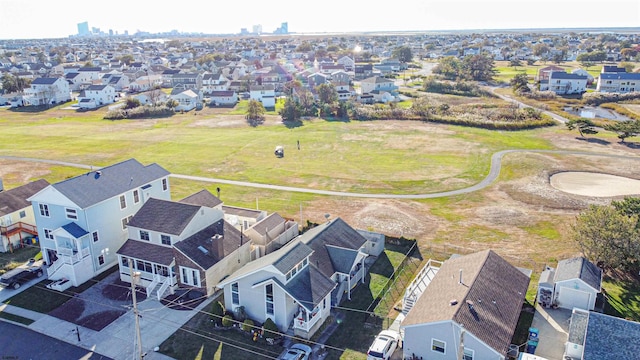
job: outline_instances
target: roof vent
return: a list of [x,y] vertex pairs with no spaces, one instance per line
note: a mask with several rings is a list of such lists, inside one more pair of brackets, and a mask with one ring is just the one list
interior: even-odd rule
[[94,177],[96,179],[100,178],[100,177],[102,173],[101,171],[96,171]]
[[210,252],[205,248],[202,246],[198,246],[198,248],[202,253],[207,254]]
[[451,300],[450,301],[450,306],[454,306],[458,304],[458,300],[457,299],[453,299]]

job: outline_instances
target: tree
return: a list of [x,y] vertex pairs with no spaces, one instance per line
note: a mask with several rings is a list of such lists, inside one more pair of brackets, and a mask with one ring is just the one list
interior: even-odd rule
[[462,62],[463,68],[467,79],[478,81],[488,81],[492,79],[495,73],[494,62],[493,57],[487,54],[479,54],[477,55],[469,55],[464,58]]
[[128,97],[126,100],[125,104],[124,109],[132,109],[141,106],[141,102],[137,99],[136,98]]
[[9,93],[14,92],[22,92],[26,88],[30,86],[30,80],[17,76],[15,76],[7,72],[2,77],[2,89]]
[[133,55],[129,54],[124,54],[126,55],[123,55],[118,58],[120,62],[121,62],[128,66],[129,65],[135,61],[135,59]]
[[577,128],[579,132],[581,137],[584,138],[584,134],[588,134],[593,135],[599,133],[595,129],[595,125],[592,121],[588,119],[581,118],[579,119],[571,120],[565,124],[569,130],[573,130]]
[[516,93],[529,92],[530,90],[528,86],[528,77],[525,73],[521,73],[516,75],[510,80],[510,84],[515,94]]
[[542,57],[542,55],[546,54],[550,51],[549,50],[548,46],[544,43],[538,43],[533,46],[533,53],[535,56]]
[[392,56],[398,59],[399,61],[404,63],[411,62],[413,58],[413,56],[411,48],[407,46],[402,46],[395,48],[392,52]]
[[617,137],[624,143],[625,139],[629,137],[634,137],[640,135],[640,121],[636,120],[631,121],[626,121],[616,122],[604,126],[605,130],[617,133]]
[[518,66],[522,66],[522,62],[518,59],[514,59],[510,61],[510,66],[514,68],[514,69],[518,67]]
[[433,73],[438,74],[443,76],[447,79],[454,80],[460,75],[462,67],[462,63],[456,57],[448,56],[441,59],[439,63],[432,69]]
[[151,105],[156,106],[160,101],[160,100],[164,95],[164,94],[161,90],[157,89],[154,89],[146,93],[151,103]]
[[615,268],[628,268],[636,264],[640,253],[640,241],[636,227],[638,220],[638,215],[627,216],[612,206],[605,206],[591,205],[588,209],[577,216],[576,221],[571,227],[572,235],[585,257],[591,261],[604,267]]
[[253,99],[250,99],[248,105],[247,113],[246,115],[246,119],[252,122],[258,121],[262,121],[264,119],[265,109],[262,103],[257,100]]
[[177,100],[173,99],[168,99],[166,103],[167,108],[171,109],[175,109],[179,104]]
[[318,95],[321,104],[330,104],[338,100],[338,95],[335,87],[329,83],[325,83],[317,86],[315,89]]
[[307,41],[303,41],[296,49],[296,52],[308,52],[312,50],[313,49],[311,44]]
[[299,120],[301,116],[300,104],[295,100],[291,97],[287,97],[285,101],[284,105],[282,109],[280,109],[279,114],[284,122],[295,122]]
[[632,73],[635,67],[635,64],[630,62],[621,62],[618,66],[625,69],[627,73]]

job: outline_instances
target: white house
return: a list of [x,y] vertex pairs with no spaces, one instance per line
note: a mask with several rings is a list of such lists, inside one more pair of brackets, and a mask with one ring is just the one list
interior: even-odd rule
[[380,93],[385,92],[392,94],[397,91],[397,87],[392,80],[381,77],[372,77],[362,80],[360,84],[361,88],[362,94],[367,94],[376,92]]
[[346,71],[353,71],[355,67],[355,62],[352,58],[347,56],[344,56],[337,60],[337,64],[343,65]]
[[210,91],[210,104],[216,106],[235,105],[238,101],[238,94],[234,91]]
[[309,339],[329,316],[332,304],[338,304],[344,293],[349,293],[354,286],[365,277],[364,259],[368,255],[361,250],[367,241],[362,236],[343,221],[338,218],[313,228],[291,241],[281,248],[247,264],[241,269],[219,283],[218,287],[224,289],[225,308],[235,312],[241,305],[249,317],[262,323],[268,318],[272,319],[281,331],[286,331],[291,327],[295,335]]
[[626,93],[640,91],[640,73],[614,72],[609,73],[601,73],[598,78],[598,82],[596,90],[600,92],[605,92]]
[[[554,92],[559,95],[572,94],[580,94],[586,92],[587,80],[587,76],[567,73],[563,71],[552,71],[549,73],[548,86],[548,90]],[[543,82],[541,82],[541,91],[543,88]]]
[[32,203],[44,262],[48,265],[47,273],[50,279],[55,280],[66,278],[76,287],[115,264],[117,251],[127,239],[127,223],[149,198],[170,199],[168,172],[157,164],[143,165],[133,158],[119,163],[86,173],[48,186],[28,199]]
[[173,291],[176,287],[197,289],[208,296],[214,293],[215,287],[220,280],[243,266],[250,261],[250,241],[231,225],[223,221],[223,214],[220,206],[213,207],[156,199],[149,199],[127,225],[129,240],[117,251],[121,281],[131,282],[129,260],[135,270],[141,273],[140,284],[145,287],[149,296],[154,296],[160,299],[169,291]]
[[29,88],[25,89],[24,93],[25,93],[24,99],[25,105],[48,105],[66,102],[71,100],[71,94],[69,84],[64,78],[60,77],[61,78],[40,78],[34,79]]
[[597,296],[601,292],[602,274],[602,270],[592,263],[583,257],[576,257],[559,261],[556,268],[547,267],[542,273],[538,285],[538,302],[544,307],[556,306],[567,309],[579,308],[585,310],[594,310]]
[[265,108],[271,108],[275,107],[275,89],[273,85],[252,85],[250,88],[250,99],[259,100]]
[[200,97],[197,93],[190,89],[188,89],[171,95],[170,98],[178,102],[178,106],[174,107],[176,111],[188,111],[192,110],[201,105]]
[[202,79],[202,83],[203,91],[206,95],[215,91],[224,91],[228,90],[229,80],[221,74],[216,74],[206,73]]
[[403,349],[404,359],[413,357],[437,360],[459,360],[460,349],[464,360],[505,360],[515,331],[530,280],[528,275],[513,266],[491,250],[487,250],[463,256],[453,256],[444,262],[401,324],[401,330],[404,330]]
[[[0,252],[9,252],[24,245],[24,239],[30,236],[34,236],[38,235],[33,209],[30,202],[27,199],[50,184],[46,180],[42,179],[8,190],[0,191]],[[2,190],[1,181],[0,183],[0,190]]]
[[79,103],[79,107],[83,109],[89,109],[97,107],[115,102],[116,98],[116,91],[112,86],[108,85],[91,85],[81,92],[78,98]]

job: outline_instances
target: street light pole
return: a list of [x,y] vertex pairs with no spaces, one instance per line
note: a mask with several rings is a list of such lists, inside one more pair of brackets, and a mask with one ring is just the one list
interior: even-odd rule
[[135,319],[135,327],[137,339],[138,355],[138,360],[143,360],[145,354],[143,354],[141,338],[141,334],[139,320],[139,315],[137,307],[136,290],[136,284],[141,275],[139,271],[133,272],[133,263],[130,257],[128,263],[130,269],[131,283],[132,296],[133,306],[133,311]]

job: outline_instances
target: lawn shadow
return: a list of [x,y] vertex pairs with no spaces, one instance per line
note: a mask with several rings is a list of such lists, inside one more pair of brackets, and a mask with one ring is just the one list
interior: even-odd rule
[[628,142],[624,141],[626,142],[620,142],[620,143],[628,148],[633,149],[640,149],[640,143],[638,142]]
[[283,123],[285,126],[286,127],[290,129],[301,127],[304,125],[302,121],[301,120],[289,121],[284,121],[283,119]]
[[610,270],[605,275],[603,281],[615,284],[620,290],[620,296],[617,298],[609,294],[604,290],[606,302],[604,309],[605,314],[614,316],[634,321],[640,321],[640,314],[637,310],[637,304],[640,304],[640,278],[635,273],[625,272],[621,270]]
[[574,139],[582,141],[584,141],[589,143],[593,143],[603,145],[609,145],[612,143],[606,140],[595,138],[587,138],[577,137]]
[[[382,252],[378,257],[374,264],[370,267],[369,273],[378,274],[387,278],[390,278],[393,274],[395,269],[394,268],[386,253]],[[370,276],[366,277],[371,281],[370,280]]]
[[43,112],[52,108],[51,106],[41,105],[35,106],[31,105],[33,106],[29,106],[13,107],[8,110],[14,112],[19,113],[32,113]]

